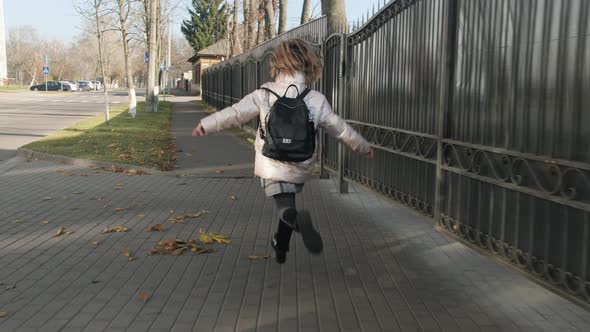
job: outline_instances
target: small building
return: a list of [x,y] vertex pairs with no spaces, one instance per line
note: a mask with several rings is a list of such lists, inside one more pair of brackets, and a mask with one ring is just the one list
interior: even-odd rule
[[192,93],[200,94],[200,90],[203,70],[228,58],[229,52],[229,44],[228,39],[221,39],[215,43],[201,50],[188,60],[192,65],[192,80],[191,87]]

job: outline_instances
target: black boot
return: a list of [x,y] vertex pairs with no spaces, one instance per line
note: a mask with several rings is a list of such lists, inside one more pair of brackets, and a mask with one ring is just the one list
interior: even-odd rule
[[305,210],[303,210],[297,213],[296,223],[296,227],[301,234],[305,246],[311,254],[318,254],[322,252],[323,248],[323,242],[321,236],[313,226],[310,213]]
[[296,220],[297,220],[297,213],[296,209],[291,207],[286,207],[288,208],[284,208],[279,211],[279,215],[280,221],[284,222],[286,224],[295,231],[299,233],[299,228],[298,228]]
[[277,233],[275,233],[272,238],[271,243],[272,248],[275,250],[275,259],[278,264],[282,264],[285,263],[286,259],[286,254],[288,250],[288,247],[285,251],[284,248],[280,248],[280,246],[277,240]]

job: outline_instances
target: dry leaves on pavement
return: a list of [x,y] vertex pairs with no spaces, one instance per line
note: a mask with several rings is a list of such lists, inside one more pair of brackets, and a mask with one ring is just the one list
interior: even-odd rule
[[231,242],[227,236],[225,235],[212,232],[208,233],[204,232],[201,228],[199,230],[200,236],[199,240],[203,243],[205,244],[214,243],[214,242],[222,244],[228,244]]
[[234,195],[230,195],[229,197],[230,199],[235,201],[236,199],[237,201],[237,197]]
[[121,250],[121,254],[125,256],[126,257],[128,257],[128,261],[132,261],[136,259],[135,258],[132,254],[129,248],[125,248]]
[[149,297],[149,296],[146,291],[141,291],[139,294],[139,298],[142,302],[146,303],[148,301]]
[[253,260],[263,260],[268,259],[272,256],[269,254],[264,254],[262,255],[254,255],[248,256],[248,259]]
[[58,230],[53,237],[57,237],[63,235],[68,235],[74,233],[74,231],[67,230],[66,231],[65,226],[61,226]]
[[115,232],[128,232],[129,228],[124,226],[114,226],[112,227],[107,227],[103,229],[102,234],[110,233]]
[[174,223],[179,223],[184,224],[185,220],[187,219],[194,218],[198,218],[204,215],[209,213],[209,211],[205,210],[201,210],[201,211],[194,213],[188,213],[180,215],[178,215],[172,218],[168,219],[169,222]]
[[6,312],[2,311],[1,313],[0,311],[0,318],[4,318],[8,316],[9,314]]
[[147,231],[153,232],[154,231],[164,232],[165,230],[165,229],[161,224],[157,224],[155,225],[151,225],[147,227]]
[[213,252],[216,250],[213,248],[204,247],[197,244],[197,242],[193,240],[187,242],[176,238],[171,239],[159,242],[155,247],[149,250],[149,255],[165,255],[169,254],[174,256],[178,256],[182,254],[185,250],[189,250],[197,254],[208,253]]

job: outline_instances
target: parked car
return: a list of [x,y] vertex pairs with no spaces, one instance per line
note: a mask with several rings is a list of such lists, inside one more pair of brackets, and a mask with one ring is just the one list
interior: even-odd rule
[[32,91],[46,91],[44,90],[51,91],[71,91],[71,88],[69,84],[62,84],[61,82],[57,81],[48,81],[46,84],[44,81],[44,83],[36,85],[31,86],[30,89]]
[[102,83],[99,81],[91,81],[94,85],[95,90],[101,90],[102,88]]
[[91,81],[83,80],[79,80],[78,83],[78,89],[82,91],[89,91],[94,90],[94,85]]
[[78,90],[78,86],[76,81],[70,80],[69,81],[65,81],[65,82],[69,83],[72,89],[72,91],[76,91]]
[[89,83],[86,81],[78,81],[78,89],[81,91],[88,91],[92,90]]

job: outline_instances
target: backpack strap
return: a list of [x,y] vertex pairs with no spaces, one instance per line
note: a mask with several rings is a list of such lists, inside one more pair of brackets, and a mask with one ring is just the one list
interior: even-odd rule
[[298,95],[297,99],[299,99],[303,100],[311,90],[308,88],[306,88],[302,93]]
[[265,87],[261,87],[260,89],[265,90],[271,93],[275,96],[276,96],[277,99],[281,98],[277,93],[270,89]]
[[296,90],[298,95],[299,95],[299,90],[295,84],[290,84],[285,91],[284,95],[282,96],[285,97],[286,97],[287,93],[291,87],[295,87]]

